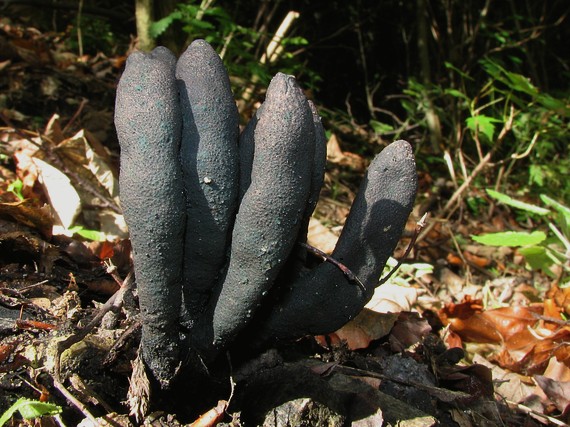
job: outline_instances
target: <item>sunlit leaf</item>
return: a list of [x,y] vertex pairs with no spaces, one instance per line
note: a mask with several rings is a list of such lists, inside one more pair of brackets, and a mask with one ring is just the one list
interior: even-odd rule
[[55,415],[62,412],[62,408],[57,405],[31,400],[24,398],[19,398],[0,418],[0,427],[7,423],[15,412],[19,412],[24,419],[30,419],[39,418],[46,415]]
[[532,245],[536,245],[542,242],[546,239],[546,234],[541,231],[535,231],[530,233],[526,232],[503,232],[486,234],[477,236],[473,235],[471,236],[474,241],[489,246],[503,246],[514,247]]
[[176,11],[163,18],[158,21],[152,23],[149,29],[149,34],[150,32],[151,37],[155,38],[159,36],[176,20],[182,18],[182,12]]
[[515,208],[521,209],[526,211],[532,213],[540,215],[546,215],[550,213],[550,210],[543,208],[511,198],[511,197],[499,192],[493,190],[487,189],[486,191],[488,195],[500,202]]
[[104,241],[107,239],[106,238],[105,234],[101,232],[96,230],[92,230],[84,229],[83,227],[79,226],[74,226],[69,229],[69,231],[75,234],[77,234],[81,236],[86,239],[94,241]]
[[34,157],[33,161],[38,168],[40,181],[46,192],[49,198],[51,206],[56,213],[64,229],[68,229],[74,221],[81,210],[81,200],[79,195],[69,179],[63,172],[40,159]]
[[540,246],[529,246],[531,247],[521,248],[517,251],[526,258],[525,259],[532,269],[537,270],[541,270],[551,277],[555,277],[555,274],[548,268],[555,262],[548,256],[546,247]]
[[23,186],[23,182],[19,179],[16,179],[16,180],[12,182],[8,185],[7,190],[8,192],[12,192],[20,200],[24,200],[24,197],[22,193]]
[[371,126],[375,133],[379,133],[379,134],[392,131],[395,129],[391,125],[374,120],[370,120],[369,124]]
[[540,195],[541,200],[547,205],[552,207],[560,213],[568,217],[570,217],[570,208],[562,204],[551,198],[546,195],[542,194],[543,195]]
[[466,124],[468,128],[474,132],[478,132],[484,135],[489,141],[493,141],[493,137],[495,132],[495,127],[494,123],[502,122],[501,120],[491,117],[483,115],[476,115],[466,119]]

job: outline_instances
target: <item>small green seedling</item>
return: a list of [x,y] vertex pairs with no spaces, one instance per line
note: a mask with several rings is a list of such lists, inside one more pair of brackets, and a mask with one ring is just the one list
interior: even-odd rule
[[22,192],[23,188],[23,183],[19,178],[8,185],[7,190],[8,192],[12,192],[20,201],[24,200],[24,197]]
[[73,234],[77,234],[84,238],[88,240],[97,241],[105,241],[106,237],[104,233],[96,230],[85,229],[84,227],[78,225],[70,228],[69,231],[73,233]]
[[62,408],[57,405],[24,398],[20,398],[9,408],[4,412],[0,418],[0,427],[4,426],[11,418],[15,412],[19,412],[22,417],[27,420],[38,418],[45,416],[50,416],[58,414],[62,412]]

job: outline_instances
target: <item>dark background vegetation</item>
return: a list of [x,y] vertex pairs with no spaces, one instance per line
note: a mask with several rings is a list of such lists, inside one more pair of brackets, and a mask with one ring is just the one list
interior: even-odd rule
[[[447,173],[441,157],[447,150],[457,166],[462,155],[469,166],[475,167],[486,148],[493,151],[493,160],[502,164],[516,184],[536,192],[553,192],[567,201],[570,191],[563,176],[570,172],[568,164],[568,93],[569,69],[567,41],[570,37],[569,4],[565,0],[529,1],[453,1],[339,0],[289,1],[219,0],[210,3],[200,19],[195,16],[203,2],[155,1],[154,19],[173,18],[166,24],[153,29],[157,42],[179,52],[194,38],[204,37],[220,52],[226,47],[225,61],[229,69],[237,98],[252,81],[258,82],[252,100],[262,100],[263,88],[278,69],[295,74],[321,108],[329,129],[345,135],[344,141],[352,151],[373,155],[389,140],[404,138],[414,143],[421,166]],[[64,41],[70,50],[80,50],[84,54],[126,55],[136,33],[134,2],[117,2],[102,0],[73,1],[0,1],[4,14],[17,22],[23,22]],[[292,10],[300,14],[285,38],[285,52],[272,64],[259,65],[259,58],[287,12]],[[507,120],[511,106],[515,108],[514,129],[499,147],[492,146],[502,126]],[[511,161],[513,154],[525,152],[537,131],[539,136],[529,153],[515,163]],[[514,74],[532,83],[530,89],[520,87],[510,79]],[[489,71],[489,62],[500,67],[499,75]],[[491,174],[491,184],[498,171],[496,167]]]

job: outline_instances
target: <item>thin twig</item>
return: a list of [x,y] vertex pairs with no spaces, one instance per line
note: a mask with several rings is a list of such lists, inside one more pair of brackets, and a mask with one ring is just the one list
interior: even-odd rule
[[137,320],[126,329],[119,337],[114,343],[112,347],[108,351],[107,355],[103,361],[103,365],[110,365],[115,361],[118,356],[118,351],[124,346],[128,339],[139,331],[142,326],[141,322]]
[[555,426],[568,427],[568,424],[553,417],[551,417],[545,414],[528,407],[522,404],[507,400],[507,404],[511,407],[518,409],[527,414],[546,420]]
[[[463,194],[470,186],[473,181],[478,175],[489,163],[493,154],[496,151],[507,134],[511,131],[513,124],[515,112],[514,107],[511,106],[509,117],[503,127],[492,149],[488,151],[478,164],[475,167],[469,176],[466,176],[464,181],[460,187],[458,188],[447,202],[441,211],[440,217],[444,217],[451,212],[455,205]],[[423,230],[422,234],[418,237],[418,241],[421,241],[432,229],[437,222],[433,221]]]
[[88,101],[88,100],[84,98],[84,99],[81,100],[80,104],[71,118],[62,130],[62,134],[66,134],[66,133],[70,128],[75,121],[79,116],[83,110]]
[[398,269],[399,269],[403,262],[409,255],[412,249],[413,248],[421,230],[425,227],[428,214],[427,211],[417,223],[415,228],[414,233],[404,254],[398,261],[395,267],[383,278],[379,282],[378,286],[379,286],[387,282]]
[[363,292],[366,292],[366,287],[356,275],[346,266],[340,262],[336,260],[324,252],[315,247],[303,242],[298,242],[300,245],[308,250],[312,253],[323,258],[327,262],[331,263],[341,270],[348,280],[354,282],[361,288]]
[[74,406],[88,419],[92,422],[94,426],[101,426],[101,424],[90,412],[83,403],[73,396],[57,378],[54,378],[54,385],[57,390],[59,390],[62,395]]

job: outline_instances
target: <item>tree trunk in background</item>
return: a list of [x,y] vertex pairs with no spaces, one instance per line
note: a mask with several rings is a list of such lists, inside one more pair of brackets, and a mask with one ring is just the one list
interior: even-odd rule
[[[420,65],[420,79],[423,85],[429,85],[431,81],[428,41],[429,35],[427,18],[428,13],[426,0],[417,0],[418,45],[418,49]],[[424,86],[423,97],[426,110],[425,113],[430,136],[430,140],[433,153],[436,154],[441,152],[441,145],[442,139],[441,124],[438,116],[433,106],[433,104],[425,87]]]
[[135,0],[135,12],[138,41],[138,48],[143,51],[151,51],[155,46],[155,41],[150,34],[150,26],[154,20],[153,5],[153,0]]

